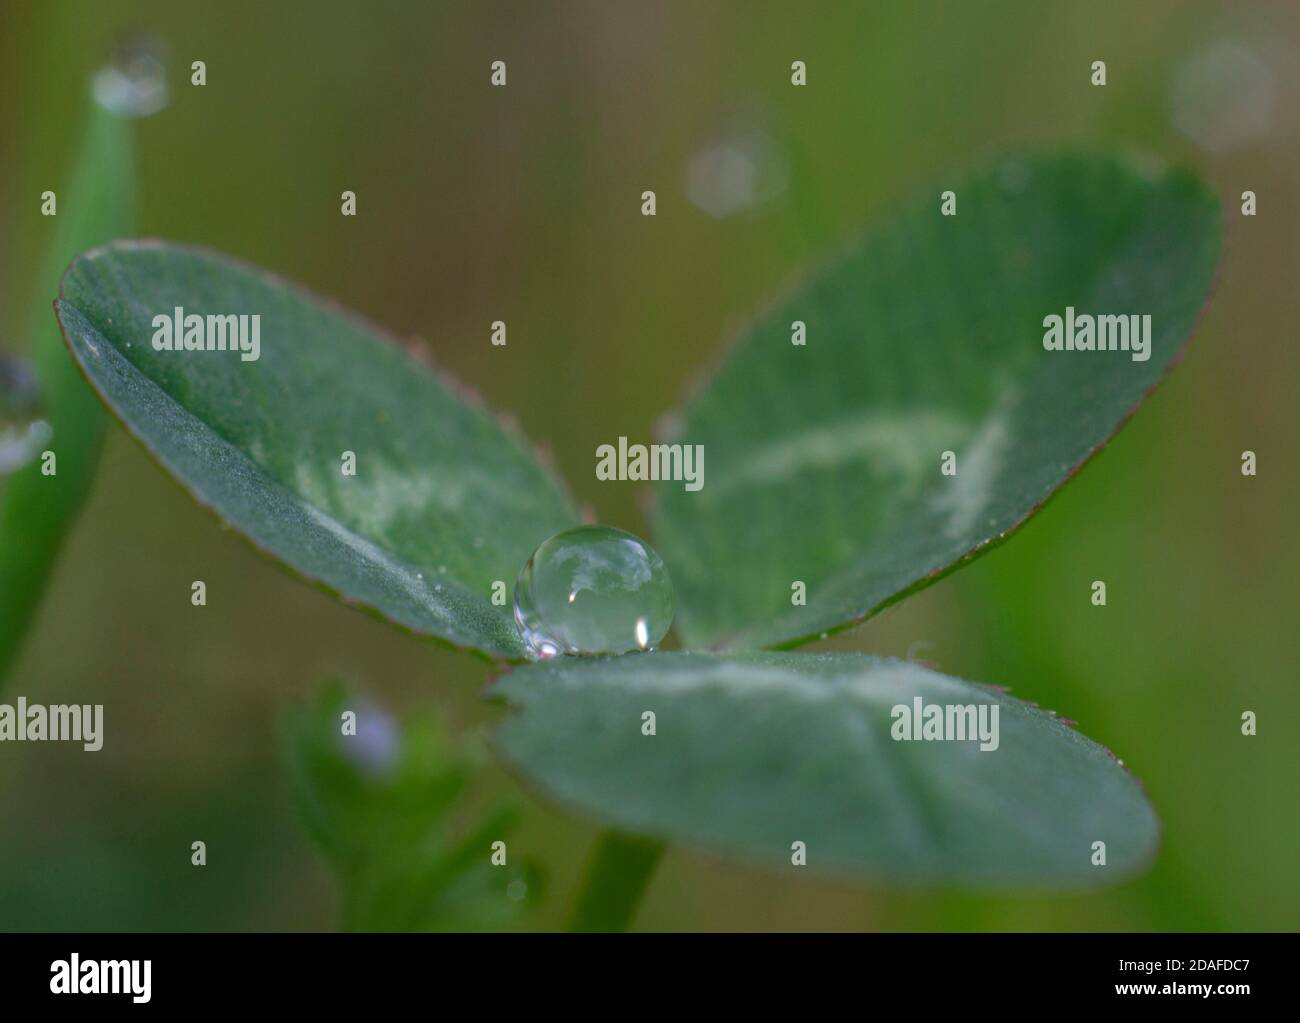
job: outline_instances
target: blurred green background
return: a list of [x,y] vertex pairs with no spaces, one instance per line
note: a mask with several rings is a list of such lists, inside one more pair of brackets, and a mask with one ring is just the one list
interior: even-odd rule
[[[773,873],[673,847],[635,921],[643,929],[1294,929],[1300,926],[1296,468],[1300,236],[1300,10],[1275,3],[533,3],[29,4],[0,1],[0,348],[19,347],[33,289],[54,296],[55,282],[34,279],[53,223],[39,215],[39,193],[62,186],[84,113],[87,81],[125,33],[150,32],[169,50],[170,106],[138,124],[143,233],[208,245],[273,269],[424,343],[439,361],[551,451],[560,470],[602,521],[645,533],[637,484],[595,481],[594,446],[623,434],[641,439],[715,355],[727,328],[890,200],[931,188],[1006,146],[1048,140],[1141,151],[1195,166],[1223,196],[1229,233],[1217,292],[1183,363],[1120,436],[1007,546],[828,646],[919,657],[956,676],[1000,684],[1076,720],[1141,777],[1164,823],[1164,848],[1147,876],[1097,894],[1062,896],[893,891]],[[220,527],[113,425],[93,496],[69,544],[4,698],[104,703],[109,740],[93,758],[73,746],[0,748],[0,929],[330,929],[337,922],[337,887],[291,812],[276,751],[281,713],[334,674],[400,715],[431,711],[455,734],[482,729],[498,711],[480,698],[491,671],[477,659],[435,649],[296,583]],[[511,848],[545,865],[546,896],[520,927],[563,926],[597,828],[525,793],[500,767],[487,768],[480,796],[527,799]],[[508,61],[508,88],[487,87],[491,60]],[[658,191],[658,217],[639,216],[641,190]],[[1107,580],[1109,607],[1089,605],[1091,580]],[[489,323],[508,321],[509,347],[490,346]],[[789,86],[791,60],[807,61],[809,86]],[[1240,217],[1241,190],[1258,192],[1259,216]],[[1259,476],[1240,476],[1241,450],[1258,452]],[[190,867],[190,842],[207,841],[208,867]],[[342,190],[357,192],[359,216],[338,215]],[[208,607],[189,604],[194,578],[208,582]],[[189,85],[190,61],[206,60],[208,85]],[[1240,736],[1241,711],[1257,712],[1259,736]],[[1094,59],[1108,62],[1108,86],[1088,84]]]

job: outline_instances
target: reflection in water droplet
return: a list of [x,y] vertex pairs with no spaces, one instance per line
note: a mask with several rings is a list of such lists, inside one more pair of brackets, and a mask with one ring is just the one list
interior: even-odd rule
[[1174,74],[1171,91],[1171,115],[1175,130],[1202,148],[1214,152],[1222,152],[1242,146],[1267,134],[1273,125],[1278,95],[1277,77],[1272,67],[1253,51],[1231,40],[1219,40],[1182,64]]
[[786,190],[789,178],[788,161],[772,139],[763,131],[752,129],[731,129],[721,139],[689,156],[686,168],[686,193],[693,205],[715,218],[720,219],[746,211],[772,199]]
[[614,654],[653,649],[667,632],[673,618],[673,593],[667,570],[660,556],[647,544],[629,532],[607,527],[585,526],[563,531],[542,543],[522,568],[515,586],[514,614],[530,657],[544,659],[563,654]]
[[33,461],[48,445],[53,435],[51,424],[39,418],[41,404],[39,387],[35,373],[27,361],[17,357],[0,355],[0,476],[12,473]]
[[122,117],[141,118],[156,114],[168,105],[168,92],[163,46],[151,36],[135,36],[126,40],[119,46],[112,62],[100,70],[93,79],[92,88],[95,99],[102,107]]

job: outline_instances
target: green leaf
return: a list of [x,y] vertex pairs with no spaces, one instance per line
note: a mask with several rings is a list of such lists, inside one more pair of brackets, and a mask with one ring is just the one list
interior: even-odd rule
[[63,542],[88,493],[101,448],[105,415],[75,365],[69,360],[50,308],[50,296],[65,265],[76,253],[118,235],[133,233],[135,220],[135,174],[131,124],[127,120],[91,102],[84,136],[67,186],[57,189],[58,215],[48,221],[55,232],[33,302],[31,338],[36,372],[41,390],[41,415],[53,430],[49,449],[55,452],[57,472],[52,476],[42,476],[39,458],[0,482],[0,682],[2,682],[36,613],[47,580]]
[[[659,483],[654,539],[671,571],[678,598],[678,626],[689,646],[748,647],[791,645],[867,617],[977,555],[1014,530],[1108,440],[1177,359],[1209,292],[1221,244],[1218,200],[1196,177],[1081,154],[1011,157],[985,173],[940,187],[957,193],[957,216],[941,216],[938,190],[849,246],[744,332],[726,362],[672,423],[667,440],[704,445],[705,486],[688,493],[681,483]],[[1068,305],[1083,314],[1150,314],[1152,343],[1149,360],[1135,362],[1130,352],[1045,351],[1044,317],[1064,314]],[[956,476],[940,473],[944,451],[956,453]],[[806,323],[806,345],[791,344],[795,320]],[[806,604],[796,605],[795,582],[806,586]]]
[[[520,567],[541,541],[579,518],[558,483],[496,418],[435,373],[382,338],[376,330],[292,285],[218,255],[165,243],[129,241],[87,253],[69,266],[56,308],[68,345],[106,404],[191,493],[263,549],[313,581],[420,634],[503,657],[523,655],[509,607],[492,603],[494,581],[511,586]],[[155,351],[153,317],[180,307],[191,315],[260,315],[260,357],[252,361],[230,351]],[[344,475],[344,452],[355,453],[356,476]]]
[[[740,653],[732,656],[685,652],[630,655],[606,660],[563,658],[515,669],[494,687],[520,712],[506,716],[494,738],[501,751],[550,795],[625,831],[689,843],[790,868],[793,842],[805,842],[808,868],[899,882],[1073,888],[1112,882],[1141,868],[1155,852],[1158,824],[1137,783],[1108,751],[1049,714],[1012,697],[908,663],[853,654]],[[986,724],[997,707],[997,749],[981,750],[976,741],[896,741],[894,706],[912,707],[918,697],[927,705],[987,705]],[[1106,866],[1093,866],[1094,842],[1105,842]],[[655,735],[643,735],[643,713],[654,712]]]
[[[352,694],[338,682],[324,686],[315,701],[288,714],[283,722],[281,746],[291,799],[307,831],[338,876],[342,890],[342,925],[351,930],[384,931],[489,929],[507,926],[538,896],[537,868],[516,854],[499,867],[491,863],[492,843],[505,840],[514,830],[518,814],[514,806],[498,805],[482,810],[467,827],[452,828],[451,818],[461,816],[478,762],[472,749],[449,742],[434,719],[424,714],[399,723],[380,708]],[[342,717],[346,710],[356,714],[355,734],[343,734]]]

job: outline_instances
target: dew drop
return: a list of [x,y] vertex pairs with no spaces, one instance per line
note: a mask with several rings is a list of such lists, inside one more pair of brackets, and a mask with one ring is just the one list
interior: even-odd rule
[[93,95],[100,106],[122,118],[142,118],[152,116],[168,105],[168,92],[162,44],[151,36],[137,36],[126,39],[120,46],[112,62],[96,73],[92,85]]
[[654,649],[667,632],[673,618],[673,593],[666,567],[656,551],[633,534],[609,527],[583,526],[560,532],[542,543],[521,569],[515,587],[514,614],[530,658],[545,659],[562,654],[615,654]]
[[1282,100],[1277,76],[1271,64],[1255,51],[1235,41],[1223,38],[1183,63],[1173,77],[1170,102],[1173,125],[1178,132],[1203,149],[1215,153],[1226,152],[1264,139],[1273,131]]
[[727,128],[715,141],[693,154],[686,163],[686,194],[691,203],[716,219],[722,219],[752,210],[784,192],[790,179],[788,161],[780,148],[766,132],[755,126],[736,123]]

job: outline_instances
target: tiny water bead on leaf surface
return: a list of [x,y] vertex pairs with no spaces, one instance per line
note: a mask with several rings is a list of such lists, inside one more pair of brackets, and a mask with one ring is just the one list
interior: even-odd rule
[[514,611],[528,654],[534,659],[546,659],[562,654],[617,654],[654,648],[667,632],[673,617],[673,589],[664,562],[653,548],[631,533],[610,527],[584,526],[558,532],[540,545],[521,569],[515,586]]

